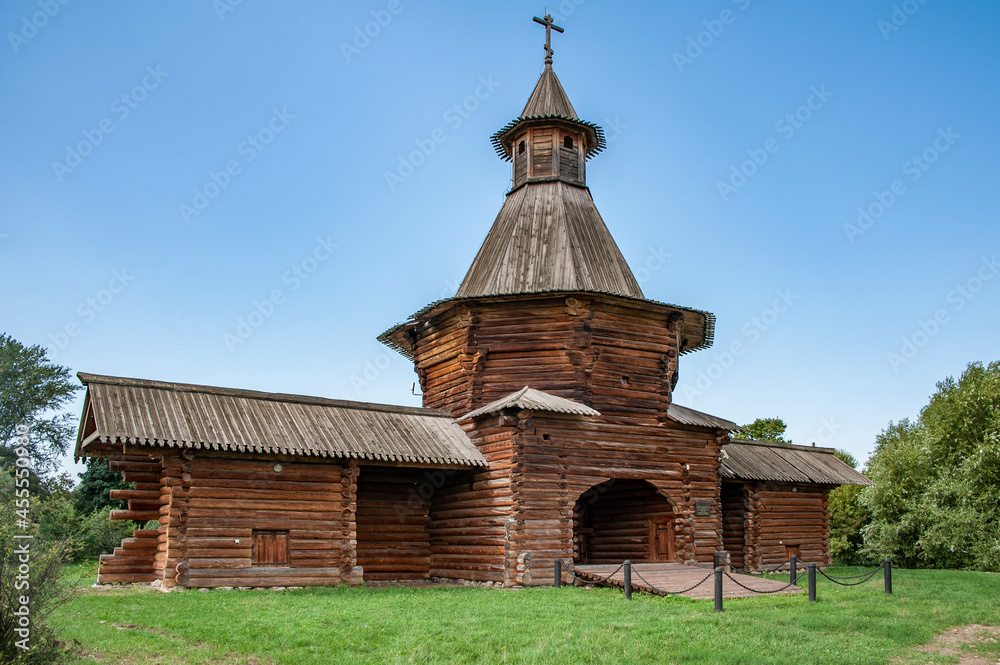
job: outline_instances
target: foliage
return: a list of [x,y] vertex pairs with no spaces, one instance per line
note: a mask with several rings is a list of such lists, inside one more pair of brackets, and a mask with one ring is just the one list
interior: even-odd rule
[[[830,491],[829,500],[830,528],[830,551],[836,564],[843,565],[865,565],[873,563],[870,557],[861,554],[863,543],[862,529],[870,520],[870,515],[867,509],[859,500],[863,487],[855,485],[842,485]],[[845,450],[837,449],[835,455],[850,466],[857,469],[858,463],[855,457]]]
[[122,474],[109,469],[108,460],[104,458],[91,458],[87,461],[85,471],[79,475],[81,481],[74,491],[74,496],[76,508],[81,514],[88,515],[99,509],[122,509],[126,507],[126,500],[117,499],[111,499],[109,494],[111,489],[133,489],[135,484],[125,482],[122,478]]
[[105,508],[100,508],[85,516],[78,517],[78,526],[74,539],[74,559],[79,560],[98,556],[104,553],[112,553],[115,548],[120,546],[123,539],[131,537],[137,526],[135,522],[127,520],[110,520],[109,510]]
[[784,439],[784,434],[787,428],[786,423],[780,418],[758,418],[750,424],[741,426],[744,431],[743,435],[746,439],[761,441],[770,441],[791,444],[793,441]]
[[937,384],[937,389],[915,423],[908,420],[890,424],[879,436],[866,474],[876,483],[861,493],[860,501],[871,513],[871,523],[864,528],[865,551],[872,556],[887,554],[904,566],[1000,570],[1000,361],[984,366],[980,363],[970,363],[958,381],[950,377]]
[[[273,663],[277,665],[303,665],[319,663],[463,663],[685,663],[689,665],[745,665],[781,663],[863,664],[914,661],[909,650],[951,627],[972,624],[1000,625],[1000,576],[974,572],[894,570],[894,595],[884,595],[880,576],[858,587],[839,587],[821,577],[817,582],[819,603],[809,603],[805,593],[724,601],[724,612],[715,614],[711,598],[700,600],[635,593],[627,602],[620,589],[574,587],[509,590],[459,587],[356,587],[308,588],[296,591],[232,591],[152,593],[142,589],[91,590],[93,563],[74,566],[73,578],[85,572],[84,591],[52,618],[62,640],[81,642],[81,649],[97,661],[191,665],[207,663]],[[860,569],[837,569],[830,574],[858,574]]]
[[[16,480],[9,473],[0,471],[0,494],[5,508],[0,515],[0,662],[15,664],[47,664],[59,662],[65,654],[46,621],[51,612],[70,598],[70,591],[61,583],[61,569],[65,559],[68,545],[65,540],[46,539],[34,523],[22,524],[15,511],[15,490]],[[16,631],[25,629],[31,632],[26,636]],[[15,538],[27,535],[32,538]]]
[[44,348],[39,345],[27,347],[5,334],[0,333],[0,447],[9,450],[14,447],[17,426],[22,425],[30,428],[27,442],[18,444],[26,447],[38,470],[51,471],[57,468],[59,458],[67,451],[70,441],[75,434],[74,419],[71,414],[52,415],[71,401],[79,387],[71,382],[69,369],[49,362]]

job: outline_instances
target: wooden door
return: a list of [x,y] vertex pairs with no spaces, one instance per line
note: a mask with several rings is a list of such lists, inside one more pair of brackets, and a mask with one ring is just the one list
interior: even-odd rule
[[650,561],[672,561],[675,557],[675,537],[673,525],[673,519],[650,520]]

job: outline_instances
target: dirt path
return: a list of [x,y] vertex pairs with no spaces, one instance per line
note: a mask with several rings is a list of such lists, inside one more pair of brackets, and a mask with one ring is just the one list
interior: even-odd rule
[[[914,653],[929,655],[930,660],[920,659],[919,662],[936,663],[935,657],[945,658],[947,662],[954,662],[950,659],[957,658],[959,665],[1000,665],[1000,627],[973,624],[950,629],[934,638],[931,644],[913,649]],[[893,663],[907,663],[912,661],[905,659],[893,659]]]

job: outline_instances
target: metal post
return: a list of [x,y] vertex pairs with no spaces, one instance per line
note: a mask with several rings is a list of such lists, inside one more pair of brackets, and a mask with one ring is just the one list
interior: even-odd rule
[[626,600],[631,600],[632,592],[631,563],[628,559],[624,563],[624,591]]
[[717,551],[713,553],[713,571],[715,567],[717,569],[720,565],[719,559],[720,555],[720,551]]
[[790,584],[796,584],[797,580],[797,556],[793,554],[790,558]]
[[886,557],[883,562],[884,572],[884,578],[885,594],[892,594],[892,566],[890,557]]
[[724,569],[721,567],[715,567],[715,585],[714,590],[715,612],[723,612],[723,575]]
[[816,602],[816,576],[817,564],[811,561],[808,565],[808,593],[810,602]]
[[554,584],[556,588],[560,588],[562,581],[562,564],[561,559],[555,559],[555,577]]

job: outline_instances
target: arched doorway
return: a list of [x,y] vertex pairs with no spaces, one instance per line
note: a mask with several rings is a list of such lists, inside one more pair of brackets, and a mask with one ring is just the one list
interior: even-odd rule
[[676,559],[676,536],[673,508],[668,500],[645,480],[612,479],[593,487],[581,495],[574,507],[574,563],[582,564],[619,563],[626,559],[636,562],[670,561]]

